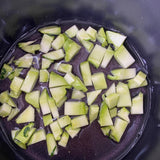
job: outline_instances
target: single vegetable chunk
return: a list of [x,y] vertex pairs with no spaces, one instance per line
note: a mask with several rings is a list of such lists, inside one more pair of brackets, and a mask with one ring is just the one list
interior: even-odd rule
[[38,44],[34,44],[32,45],[28,45],[21,47],[20,48],[24,51],[28,53],[36,54],[34,53],[39,50],[40,50],[40,45]]
[[79,41],[81,42],[83,40],[91,40],[91,38],[86,31],[82,28],[83,29],[81,29],[78,31],[76,36]]
[[69,134],[68,133],[64,131],[62,135],[61,139],[58,143],[60,146],[65,147],[66,147],[69,139]]
[[7,103],[9,105],[13,107],[17,107],[17,106],[10,96],[9,95],[8,89],[7,91],[3,91],[0,95],[0,101],[3,105],[3,103]]
[[132,99],[131,114],[143,114],[143,93],[140,92],[139,94]]
[[107,105],[108,105],[109,109],[114,108],[116,105],[117,107],[117,105],[119,98],[119,94],[115,93],[111,93],[113,94],[109,94],[104,100]]
[[86,115],[80,115],[82,116],[78,116],[72,119],[71,122],[72,128],[74,129],[86,126],[89,124],[88,121],[88,120]]
[[0,116],[4,118],[5,117],[7,117],[11,112],[11,108],[12,110],[11,106],[5,103],[1,105],[0,108]]
[[34,91],[31,92],[26,94],[25,97],[26,102],[32,105],[33,107],[38,108],[39,108],[39,103],[40,91],[38,90]]
[[101,127],[101,129],[103,133],[105,136],[109,136],[110,130],[111,130],[111,126],[107,126],[105,127]]
[[88,106],[84,103],[86,102],[83,102],[77,101],[78,102],[74,101],[68,101],[70,102],[65,102],[64,109],[64,115],[84,115],[88,113]]
[[81,73],[85,86],[92,86],[91,69],[90,71],[90,69],[89,62],[87,61],[85,61],[81,63],[80,66]]
[[111,71],[112,75],[107,75],[107,78],[111,80],[124,80],[134,78],[136,75],[136,68],[130,68],[128,69],[116,69]]
[[32,44],[38,40],[34,40],[32,41],[22,42],[18,43],[18,45],[21,49],[22,48],[26,46],[28,46]]
[[75,75],[74,75],[70,72],[66,73],[66,75],[64,77],[64,78],[70,86],[71,85],[74,83],[75,79]]
[[27,145],[28,145],[28,146],[42,141],[46,140],[46,136],[45,131],[44,129],[40,129],[35,132],[34,133],[30,139]]
[[53,120],[51,114],[47,114],[49,115],[44,115],[43,118],[43,122],[45,127],[53,122]]
[[15,60],[15,65],[22,68],[30,68],[32,64],[33,60],[33,56],[30,54],[25,54],[25,55],[21,57],[17,60]]
[[53,39],[54,41],[54,36],[50,36],[46,34],[44,34],[41,41],[40,46],[40,51],[44,53],[46,53],[50,50]]
[[65,42],[65,38],[63,34],[59,34],[61,35],[58,35],[54,41],[52,43],[52,47],[56,50],[57,50],[63,47],[63,46]]
[[116,93],[116,90],[115,83],[112,83],[112,84],[109,88],[105,93],[105,96],[107,96],[113,93]]
[[27,144],[29,140],[35,131],[37,129],[33,127],[34,125],[34,123],[29,123],[29,124],[23,127],[17,135],[16,135],[14,139],[19,141],[24,144]]
[[90,53],[94,46],[94,44],[92,42],[84,40],[82,40],[81,44],[82,42],[82,44],[89,53]]
[[88,61],[92,64],[97,68],[99,68],[100,65],[106,52],[106,49],[105,48],[101,46],[96,44],[89,56],[88,59]]
[[57,50],[51,51],[45,54],[43,54],[43,57],[48,59],[51,60],[59,60],[63,59],[65,55],[63,50],[61,49]]
[[71,38],[75,37],[78,31],[78,29],[76,25],[73,25],[73,26],[66,30],[65,33]]
[[48,102],[48,97],[49,97],[47,89],[45,88],[42,92],[40,96],[40,104],[41,110],[43,115],[49,114],[50,112],[50,108]]
[[128,122],[117,117],[115,120],[114,125],[111,130],[110,137],[112,139],[117,142],[120,142],[121,138],[123,135],[127,127],[128,123]]
[[111,118],[113,118],[117,116],[117,107],[114,108],[110,109],[112,110],[109,110]]
[[81,48],[81,46],[72,40],[68,38],[65,42],[63,46],[64,49],[66,54],[65,57],[65,61],[67,62],[71,61],[76,54],[78,54],[78,53]]
[[97,119],[99,111],[99,106],[97,105],[91,105],[89,108],[89,118],[90,124],[96,119]]
[[139,71],[136,76],[132,79],[128,80],[128,86],[130,89],[137,88],[142,86],[146,86],[144,84],[145,82],[147,86],[147,84],[146,81],[147,83],[146,78],[146,74],[141,71]]
[[0,79],[5,79],[6,78],[12,73],[13,69],[12,67],[7,64],[4,64],[1,70],[0,75]]
[[123,43],[127,37],[126,36],[119,33],[118,33],[111,31],[106,31],[107,39],[108,42],[114,45],[115,49],[115,50],[119,48]]
[[24,69],[20,68],[15,68],[13,72],[7,77],[11,80],[15,79],[14,78],[14,77],[18,77],[21,73],[21,71]]
[[55,26],[48,26],[46,27],[40,28],[38,31],[44,34],[55,35],[59,35],[61,32],[61,27]]
[[131,107],[131,98],[129,90],[128,85],[121,82],[120,81],[117,85],[117,94],[119,94],[119,99],[117,105],[117,107]]
[[16,122],[18,124],[30,122],[34,122],[35,118],[35,109],[30,105],[17,117]]
[[73,89],[71,98],[74,99],[80,100],[85,97],[85,94],[81,91],[74,89]]
[[104,89],[108,88],[107,87],[107,85],[104,74],[103,72],[97,72],[99,73],[94,73],[91,77],[95,90]]
[[72,138],[73,138],[79,133],[80,129],[80,128],[73,129],[71,125],[67,125],[69,126],[65,127],[65,129],[67,132],[71,137]]
[[60,140],[60,137],[63,131],[62,130],[59,125],[58,121],[55,121],[51,123],[50,126],[52,132],[56,141]]
[[71,122],[71,118],[68,116],[64,116],[60,118],[59,117],[58,122],[61,128],[63,128],[70,124]]
[[93,91],[87,92],[87,101],[88,105],[91,105],[96,99],[101,92],[103,90],[95,90],[97,91]]
[[63,63],[55,63],[54,65],[54,69],[58,71],[63,73],[67,73],[72,71],[72,65]]
[[53,134],[49,133],[46,135],[46,141],[47,145],[48,155],[52,157],[53,156],[58,154],[58,148],[55,140]]
[[114,57],[119,64],[124,68],[127,68],[132,65],[135,61],[135,60],[124,46],[123,45],[119,47],[120,48],[116,50],[114,54]]
[[51,66],[50,65],[55,61],[51,60],[45,58],[42,58],[42,62],[41,69],[47,69]]
[[114,54],[114,51],[108,47],[104,55],[101,65],[102,68],[106,68],[110,62]]
[[26,76],[22,85],[21,90],[27,93],[31,92],[35,85],[38,79],[39,73],[39,71],[37,69],[33,68],[31,68],[28,72]]
[[119,110],[117,115],[119,115],[117,116],[124,120],[128,122],[129,124],[130,120],[129,117],[130,112],[124,107]]
[[13,119],[20,111],[20,109],[18,108],[12,108],[12,109],[9,115],[8,116],[7,121],[9,121]]
[[102,47],[104,47],[108,45],[107,40],[107,36],[106,35],[103,27],[102,27],[98,30],[97,35],[97,40],[101,43]]
[[95,42],[96,40],[97,31],[93,28],[90,26],[89,26],[86,31],[89,36],[91,37],[91,41]]
[[112,118],[111,120],[110,114],[108,108],[108,106],[103,102],[102,102],[99,115],[99,120],[98,121],[101,127],[113,125]]
[[45,68],[44,70],[40,70],[40,76],[39,81],[42,82],[48,82],[49,77],[49,73]]
[[69,85],[64,78],[65,77],[63,77],[56,73],[52,72],[50,73],[49,84],[49,88],[54,87],[66,86]]

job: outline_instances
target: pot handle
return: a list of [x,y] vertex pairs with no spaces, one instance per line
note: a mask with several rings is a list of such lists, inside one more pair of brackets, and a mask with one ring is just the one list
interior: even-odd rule
[[152,117],[155,121],[156,127],[160,129],[160,82],[155,81],[153,84],[152,89],[152,102],[151,115]]

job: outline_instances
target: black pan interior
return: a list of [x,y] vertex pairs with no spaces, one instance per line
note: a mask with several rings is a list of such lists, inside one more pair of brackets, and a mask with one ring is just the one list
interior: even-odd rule
[[[141,90],[144,94],[144,115],[138,115],[130,116],[131,121],[127,129],[127,130],[122,138],[120,143],[116,143],[111,140],[103,135],[100,129],[100,127],[96,121],[87,127],[83,128],[77,137],[70,139],[68,144],[66,148],[59,147],[59,154],[52,159],[59,160],[65,159],[76,160],[94,160],[92,159],[102,160],[120,159],[124,157],[137,142],[142,134],[147,121],[149,116],[151,105],[151,87],[150,82],[148,87],[136,89],[131,91],[131,95],[134,96],[138,94]],[[46,142],[45,141],[32,145],[26,150],[21,149],[14,144],[11,139],[10,131],[16,127],[22,128],[23,125],[17,125],[14,118],[11,122],[7,122],[6,119],[1,119],[0,124],[4,134],[4,138],[8,141],[9,145],[13,151],[17,154],[17,158],[21,159],[25,159],[40,160],[50,159],[47,154]],[[38,39],[38,43],[40,40],[40,33],[37,32],[37,30],[40,26],[36,27],[29,32],[21,36],[21,38],[16,41],[5,55],[1,62],[1,65],[9,60],[11,56],[15,55],[15,59],[23,55],[24,53],[21,49],[16,48],[16,44],[20,41]],[[137,71],[141,70],[147,73],[147,66],[144,59],[141,58],[134,47],[130,42],[129,37],[125,43],[126,47],[137,61],[130,67],[136,67]],[[98,29],[102,25],[75,20],[69,21],[57,21],[51,24],[56,24],[62,26],[62,32],[74,24],[76,24],[80,30],[80,28],[86,28],[91,25],[93,28]],[[84,50],[81,50],[79,54],[71,61],[74,69],[73,72],[74,73],[81,77],[79,69],[78,64],[83,61],[88,57],[88,53]],[[110,70],[121,67],[119,65],[113,58],[107,69],[98,69],[98,71],[102,71],[106,74],[108,74]],[[17,102],[19,107],[23,110],[29,105],[24,102],[24,98],[25,94],[23,92]],[[5,80],[0,82],[0,92],[7,90],[10,83],[10,80]],[[38,113],[36,113],[36,128],[43,127],[42,121],[40,121]],[[96,103],[100,104],[101,99],[100,95],[95,102]],[[115,30],[109,26],[102,26],[106,29]],[[27,71],[26,68],[21,76],[24,78]],[[91,70],[93,72],[97,72],[92,65]],[[59,112],[63,115],[63,106]],[[40,69],[39,65],[35,64],[34,67]],[[110,86],[112,82],[108,80],[108,86]],[[50,71],[53,70],[53,66],[51,66]],[[36,56],[41,57],[41,53]],[[49,128],[46,128],[46,131],[49,131]],[[38,89],[42,89],[37,86],[36,87]],[[90,91],[94,88],[89,88]],[[46,24],[42,25],[45,26]]]

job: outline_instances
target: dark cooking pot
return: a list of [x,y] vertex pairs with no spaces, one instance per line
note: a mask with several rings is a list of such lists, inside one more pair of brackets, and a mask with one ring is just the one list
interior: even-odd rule
[[[159,60],[160,58],[159,49],[160,31],[159,33],[160,24],[159,17],[160,13],[158,0],[149,1],[139,0],[132,1],[124,0],[120,1],[116,0],[77,0],[78,1],[68,0],[63,1],[61,0],[27,0],[19,1],[8,0],[1,2],[0,9],[0,59],[2,59],[7,51],[14,42],[16,40],[22,35],[31,29],[40,25],[43,24],[56,21],[58,24],[65,20],[82,20],[89,23],[91,22],[119,30],[128,36],[130,41],[136,49],[138,53],[146,62],[146,68],[148,71],[148,76],[150,80],[152,95],[152,103],[149,102],[149,107],[148,115],[143,125],[146,129],[142,128],[141,138],[136,136],[133,145],[126,149],[125,153],[120,158],[124,157],[124,159],[145,159],[149,160],[151,159],[158,160],[160,154],[157,148],[160,147],[159,134],[158,124],[160,116],[158,108],[160,103],[158,97],[160,93],[160,71],[159,73],[160,65]],[[8,146],[9,140],[5,138],[5,132],[1,131],[0,155],[0,159],[18,159],[19,155],[18,150],[11,150]]]

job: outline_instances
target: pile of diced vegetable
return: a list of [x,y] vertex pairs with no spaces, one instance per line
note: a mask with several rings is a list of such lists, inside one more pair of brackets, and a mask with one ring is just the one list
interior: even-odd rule
[[[50,26],[38,29],[42,36],[40,44],[36,44],[36,40],[25,42],[20,42],[17,46],[24,51],[24,56],[17,59],[12,58],[10,62],[3,65],[0,76],[1,80],[7,78],[11,80],[10,88],[0,94],[0,103],[2,104],[0,108],[0,117],[7,117],[8,122],[14,118],[17,124],[25,124],[23,128],[19,129],[13,129],[11,133],[13,141],[19,146],[24,149],[28,146],[37,143],[46,139],[48,153],[51,156],[58,154],[58,146],[66,147],[70,137],[73,138],[80,132],[81,128],[87,126],[96,120],[97,120],[104,135],[119,143],[130,121],[129,114],[143,114],[143,93],[139,92],[135,97],[131,97],[130,90],[136,88],[147,86],[146,74],[141,71],[137,71],[136,68],[129,68],[135,61],[134,57],[128,51],[123,44],[126,38],[124,35],[109,30],[105,31],[104,28],[100,28],[98,31],[89,26],[87,29],[78,29],[76,25],[73,25],[62,34],[60,26]],[[88,53],[88,58],[79,64],[82,79],[72,72],[72,66],[69,62],[74,60],[82,48],[85,48]],[[111,74],[106,75],[102,72],[98,72],[98,68],[104,68],[106,69],[113,57],[121,67],[110,71]],[[25,94],[25,101],[28,103],[28,107],[21,111],[15,102],[20,96],[23,91]],[[40,112],[43,116],[43,120],[44,128],[37,129],[34,125],[35,121],[35,112]],[[33,56],[40,52],[42,53],[41,66],[40,70],[33,68]],[[48,87],[44,88],[40,94],[40,90],[34,90],[34,88],[37,83],[48,83]],[[25,78],[21,78],[21,71],[26,68],[30,68]],[[101,96],[101,105],[94,103],[98,96]],[[59,115],[59,108],[63,106],[64,104],[64,115]],[[97,73],[92,73],[90,67],[92,65],[97,69]],[[72,91],[71,99],[68,99],[67,94],[68,90]],[[50,126],[50,133],[46,133],[45,128],[46,126]],[[57,72],[47,70],[54,64],[54,68]],[[112,85],[107,86],[107,79],[113,81]],[[94,86],[94,90],[88,92],[88,87]],[[85,96],[88,99],[86,104],[84,100]]]

